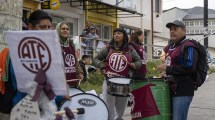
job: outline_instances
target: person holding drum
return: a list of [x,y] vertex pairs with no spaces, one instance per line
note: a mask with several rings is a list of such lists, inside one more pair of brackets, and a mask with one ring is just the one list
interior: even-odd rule
[[[66,22],[64,21],[57,24],[56,29],[59,34],[61,47],[62,49],[62,53],[64,61],[65,68],[66,80],[69,87],[78,87],[81,79],[82,81],[83,79],[83,72],[80,66],[75,53],[75,47],[73,41],[71,41],[69,34],[70,28],[69,24]],[[60,106],[62,99],[63,101],[62,97],[57,97],[56,102],[56,103],[59,108],[59,104]],[[68,99],[71,97],[69,96],[64,96],[64,99]]]
[[[186,28],[185,24],[181,21],[177,20],[174,21],[166,24],[166,27],[169,28],[171,41],[164,49],[164,50],[166,54],[165,59],[165,63],[158,66],[157,70],[164,72],[172,79],[168,82],[170,82],[170,86],[172,98],[172,109],[173,119],[171,120],[187,120],[187,116],[189,109],[190,104],[192,101],[194,94],[194,86],[193,82],[194,80],[193,76],[195,72],[197,64],[198,57],[198,53],[196,49],[195,48],[194,44],[187,42],[189,38],[186,38]],[[181,47],[184,47],[184,53],[182,53]]]
[[146,65],[147,55],[144,48],[143,49],[143,44],[142,44],[144,39],[143,32],[142,30],[138,30],[134,32],[131,36],[131,40],[129,44],[130,46],[134,48],[140,57],[142,62],[142,66],[137,70],[136,70],[134,75],[133,76],[134,79],[137,80],[143,80],[145,79],[146,71]]
[[93,64],[101,70],[101,72],[105,74],[106,78],[106,79],[103,83],[103,89],[102,93],[103,99],[107,105],[107,106],[109,110],[109,120],[121,120],[128,102],[128,97],[123,94],[124,93],[120,94],[118,90],[116,93],[111,94],[113,93],[108,92],[111,86],[108,86],[108,83],[110,83],[110,79],[115,78],[117,79],[114,79],[116,83],[122,82],[126,82],[128,80],[125,78],[128,78],[132,76],[132,69],[139,69],[141,65],[141,60],[139,56],[135,50],[131,47],[129,47],[128,41],[128,37],[126,31],[120,28],[116,28],[113,32],[113,38],[110,42],[110,44],[103,48],[101,50],[97,55],[93,61]]

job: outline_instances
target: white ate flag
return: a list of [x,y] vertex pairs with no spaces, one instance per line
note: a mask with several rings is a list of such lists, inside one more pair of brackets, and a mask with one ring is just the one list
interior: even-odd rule
[[19,91],[27,93],[31,93],[31,88],[38,69],[42,69],[46,71],[46,75],[49,83],[52,85],[52,89],[53,89],[56,95],[68,95],[68,91],[66,85],[66,80],[64,70],[64,66],[61,49],[57,32],[58,31],[52,30],[43,31],[45,30],[41,31],[11,31],[5,32],[5,39],[7,40],[11,59],[15,74],[17,83],[17,87]]

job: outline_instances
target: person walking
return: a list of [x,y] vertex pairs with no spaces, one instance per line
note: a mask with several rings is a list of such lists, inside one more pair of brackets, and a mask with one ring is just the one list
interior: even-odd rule
[[137,80],[143,80],[145,79],[146,71],[146,65],[147,55],[143,46],[143,39],[144,41],[143,31],[139,30],[135,31],[131,36],[131,40],[129,44],[130,46],[134,48],[140,57],[142,62],[142,66],[138,69],[136,70],[134,75],[133,76],[134,79]]
[[103,99],[107,105],[109,112],[109,120],[123,120],[122,116],[123,116],[126,106],[127,106],[128,98],[126,97],[115,96],[107,93],[107,80],[110,78],[119,77],[123,77],[127,78],[133,76],[129,73],[131,73],[132,69],[138,69],[141,65],[141,60],[139,56],[135,50],[128,45],[128,37],[125,30],[124,30],[120,28],[116,28],[113,32],[113,37],[111,41],[110,40],[110,44],[103,48],[101,50],[97,55],[93,61],[93,64],[100,69],[103,74],[105,74],[106,78],[103,83],[102,89],[103,89],[102,93]]
[[[194,81],[193,75],[196,69],[198,57],[198,53],[193,43],[188,41],[186,35],[186,27],[183,22],[179,21],[180,20],[176,20],[174,21],[166,24],[166,27],[170,29],[170,37],[172,42],[164,48],[164,52],[166,53],[165,59],[165,63],[158,66],[157,70],[167,73],[165,74],[171,78],[170,86],[172,98],[172,108],[173,120],[187,120],[187,116],[189,109],[190,104],[194,95],[194,85],[193,81]],[[183,45],[184,49],[183,54],[182,53],[181,48]]]

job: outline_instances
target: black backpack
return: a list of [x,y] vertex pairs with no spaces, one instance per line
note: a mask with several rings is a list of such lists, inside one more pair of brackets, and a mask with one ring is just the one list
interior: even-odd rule
[[[207,75],[207,70],[208,72],[209,66],[207,60],[207,51],[205,47],[206,46],[201,45],[200,42],[197,41],[192,39],[188,39],[190,40],[186,40],[185,42],[190,41],[188,42],[192,42],[195,46],[196,49],[198,53],[198,59],[195,73],[193,75],[194,81],[194,85],[196,91],[198,88],[199,87],[203,84],[206,79]],[[181,52],[183,53],[184,46],[182,46]]]

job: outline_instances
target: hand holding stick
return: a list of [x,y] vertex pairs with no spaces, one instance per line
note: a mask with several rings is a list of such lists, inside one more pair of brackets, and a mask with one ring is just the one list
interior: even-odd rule
[[[83,114],[85,113],[85,109],[83,108],[78,108],[74,110],[70,110],[74,113],[81,114]],[[57,117],[57,115],[61,115],[65,114],[65,111],[59,111],[54,113]]]

